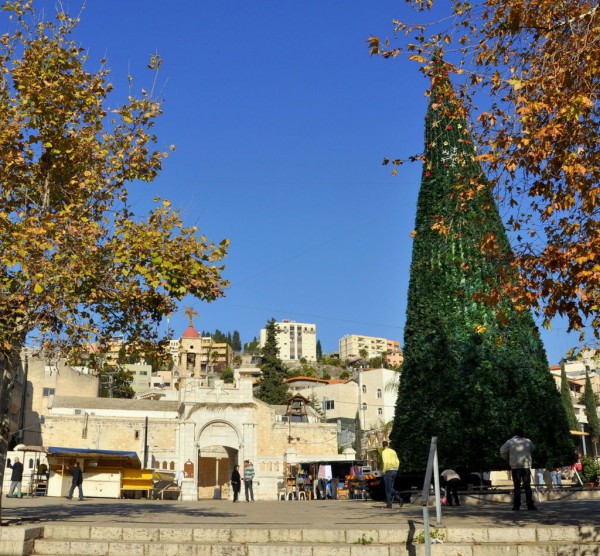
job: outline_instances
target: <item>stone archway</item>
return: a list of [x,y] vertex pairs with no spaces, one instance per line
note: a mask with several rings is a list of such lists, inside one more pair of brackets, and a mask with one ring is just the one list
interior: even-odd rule
[[198,494],[200,499],[217,499],[228,496],[229,489],[228,485],[233,467],[237,462],[241,440],[238,432],[234,426],[225,421],[213,421],[206,424],[199,433],[198,442]]

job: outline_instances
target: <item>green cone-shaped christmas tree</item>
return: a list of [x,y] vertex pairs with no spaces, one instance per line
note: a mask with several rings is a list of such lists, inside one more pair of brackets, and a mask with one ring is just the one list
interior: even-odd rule
[[[518,307],[506,297],[494,297],[500,281],[518,279],[511,270],[512,251],[489,185],[477,160],[463,105],[457,97],[439,59],[434,65],[430,100],[426,118],[424,170],[418,201],[404,340],[404,359],[391,443],[398,450],[403,472],[425,470],[431,437],[438,436],[438,452],[441,466],[472,470],[500,468],[506,465],[499,457],[499,447],[521,426],[536,446],[534,460],[539,466],[571,463],[575,449],[559,392],[549,371],[545,352],[531,313]],[[476,192],[465,186],[477,182]]]

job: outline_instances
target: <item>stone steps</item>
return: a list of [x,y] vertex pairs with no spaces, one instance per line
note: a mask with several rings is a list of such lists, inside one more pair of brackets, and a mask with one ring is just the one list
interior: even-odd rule
[[[404,525],[394,529],[364,529],[359,526],[345,529],[219,528],[171,528],[49,525],[35,528],[38,533],[30,533],[28,543],[22,545],[23,551],[0,552],[2,554],[24,554],[66,556],[279,556],[395,556],[400,555],[425,556],[421,529],[410,530]],[[585,556],[600,555],[600,526],[558,526],[520,527],[516,525],[512,527],[449,528],[438,530],[442,538],[442,543],[431,545],[431,556]]]

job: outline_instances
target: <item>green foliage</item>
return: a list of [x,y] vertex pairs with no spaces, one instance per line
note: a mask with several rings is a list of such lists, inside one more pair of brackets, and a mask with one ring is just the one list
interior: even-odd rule
[[572,398],[569,385],[564,367],[563,367],[561,371],[561,399],[566,413],[569,426],[570,430],[578,430],[578,423],[573,405]]
[[368,364],[369,368],[377,369],[386,367],[385,366],[385,360],[383,357],[379,356],[370,359]]
[[231,347],[233,351],[239,352],[242,348],[239,332],[236,329],[233,333],[229,332],[225,333],[217,329],[213,332],[205,331],[200,332],[202,337],[211,337],[215,343],[226,343]]
[[[573,461],[574,447],[561,398],[550,373],[544,349],[531,314],[525,308],[515,306],[510,299],[492,297],[501,281],[519,279],[510,273],[511,249],[489,186],[478,162],[464,112],[445,73],[435,73],[426,120],[424,167],[417,209],[404,341],[404,359],[391,441],[399,456],[403,470],[425,470],[431,437],[437,435],[440,466],[471,469],[502,468],[506,464],[499,458],[499,448],[521,425],[536,445],[534,460],[537,466],[548,466],[556,462],[567,464]],[[461,197],[461,185],[478,179],[478,195]]]
[[233,370],[229,367],[226,367],[221,373],[221,379],[226,383],[233,383],[234,381],[234,374]]
[[350,373],[346,370],[345,370],[341,372],[339,376],[341,380],[346,380],[350,378]]
[[332,356],[323,356],[320,361],[321,366],[322,365],[326,365],[344,368],[345,366],[344,362],[341,361],[338,357]]
[[368,537],[363,532],[362,536],[359,537],[355,543],[356,544],[365,545],[369,545],[373,543],[374,541],[373,537]]
[[331,380],[331,374],[326,370],[325,369],[322,373],[322,378],[326,380]]
[[[430,528],[430,534],[429,532],[430,539],[436,539],[441,541],[445,541],[445,536],[444,532],[434,528]],[[425,544],[425,532],[421,532],[414,536],[412,540],[414,544]]]
[[262,361],[260,368],[262,372],[262,376],[256,397],[264,402],[272,405],[285,404],[289,396],[288,387],[283,381],[286,376],[286,369],[283,363],[279,358],[279,352],[276,339],[275,319],[271,319],[266,326],[266,339],[265,344],[261,351],[262,357]]
[[590,483],[588,482],[597,483],[600,479],[600,461],[596,458],[589,456],[582,456],[582,469],[580,473],[581,480],[585,483]]
[[254,354],[258,354],[260,351],[259,345],[259,341],[255,336],[252,341],[245,344],[244,345],[244,351],[245,353]]
[[585,412],[592,437],[600,438],[600,420],[597,413],[597,402],[595,394],[594,394],[588,372],[586,370],[586,377],[584,393],[584,398]]
[[320,340],[317,340],[316,347],[316,355],[317,361],[321,362],[321,360],[323,357],[322,347],[321,344]]
[[99,372],[101,386],[100,389],[100,397],[115,398],[125,398],[132,399],[135,393],[131,385],[133,378],[131,373],[126,371],[119,366],[110,366],[105,363]]

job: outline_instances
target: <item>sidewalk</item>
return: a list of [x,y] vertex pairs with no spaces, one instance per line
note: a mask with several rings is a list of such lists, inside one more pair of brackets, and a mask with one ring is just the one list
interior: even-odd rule
[[[349,528],[354,526],[374,529],[400,527],[405,528],[411,524],[418,525],[423,523],[423,507],[418,504],[406,504],[400,509],[396,504],[392,510],[385,508],[383,503],[369,500],[295,501],[262,501],[253,503],[210,500],[194,502],[100,499],[88,499],[82,502],[49,497],[36,497],[20,499],[2,499],[2,522],[3,526],[26,525],[50,525],[142,527],[212,528],[295,529]],[[510,504],[494,503],[442,508],[442,526],[449,528],[480,528],[560,526],[597,526],[600,513],[600,499],[588,500],[566,500],[538,503],[539,510],[535,512],[524,510],[513,512]],[[436,527],[436,509],[430,506],[430,526]]]

